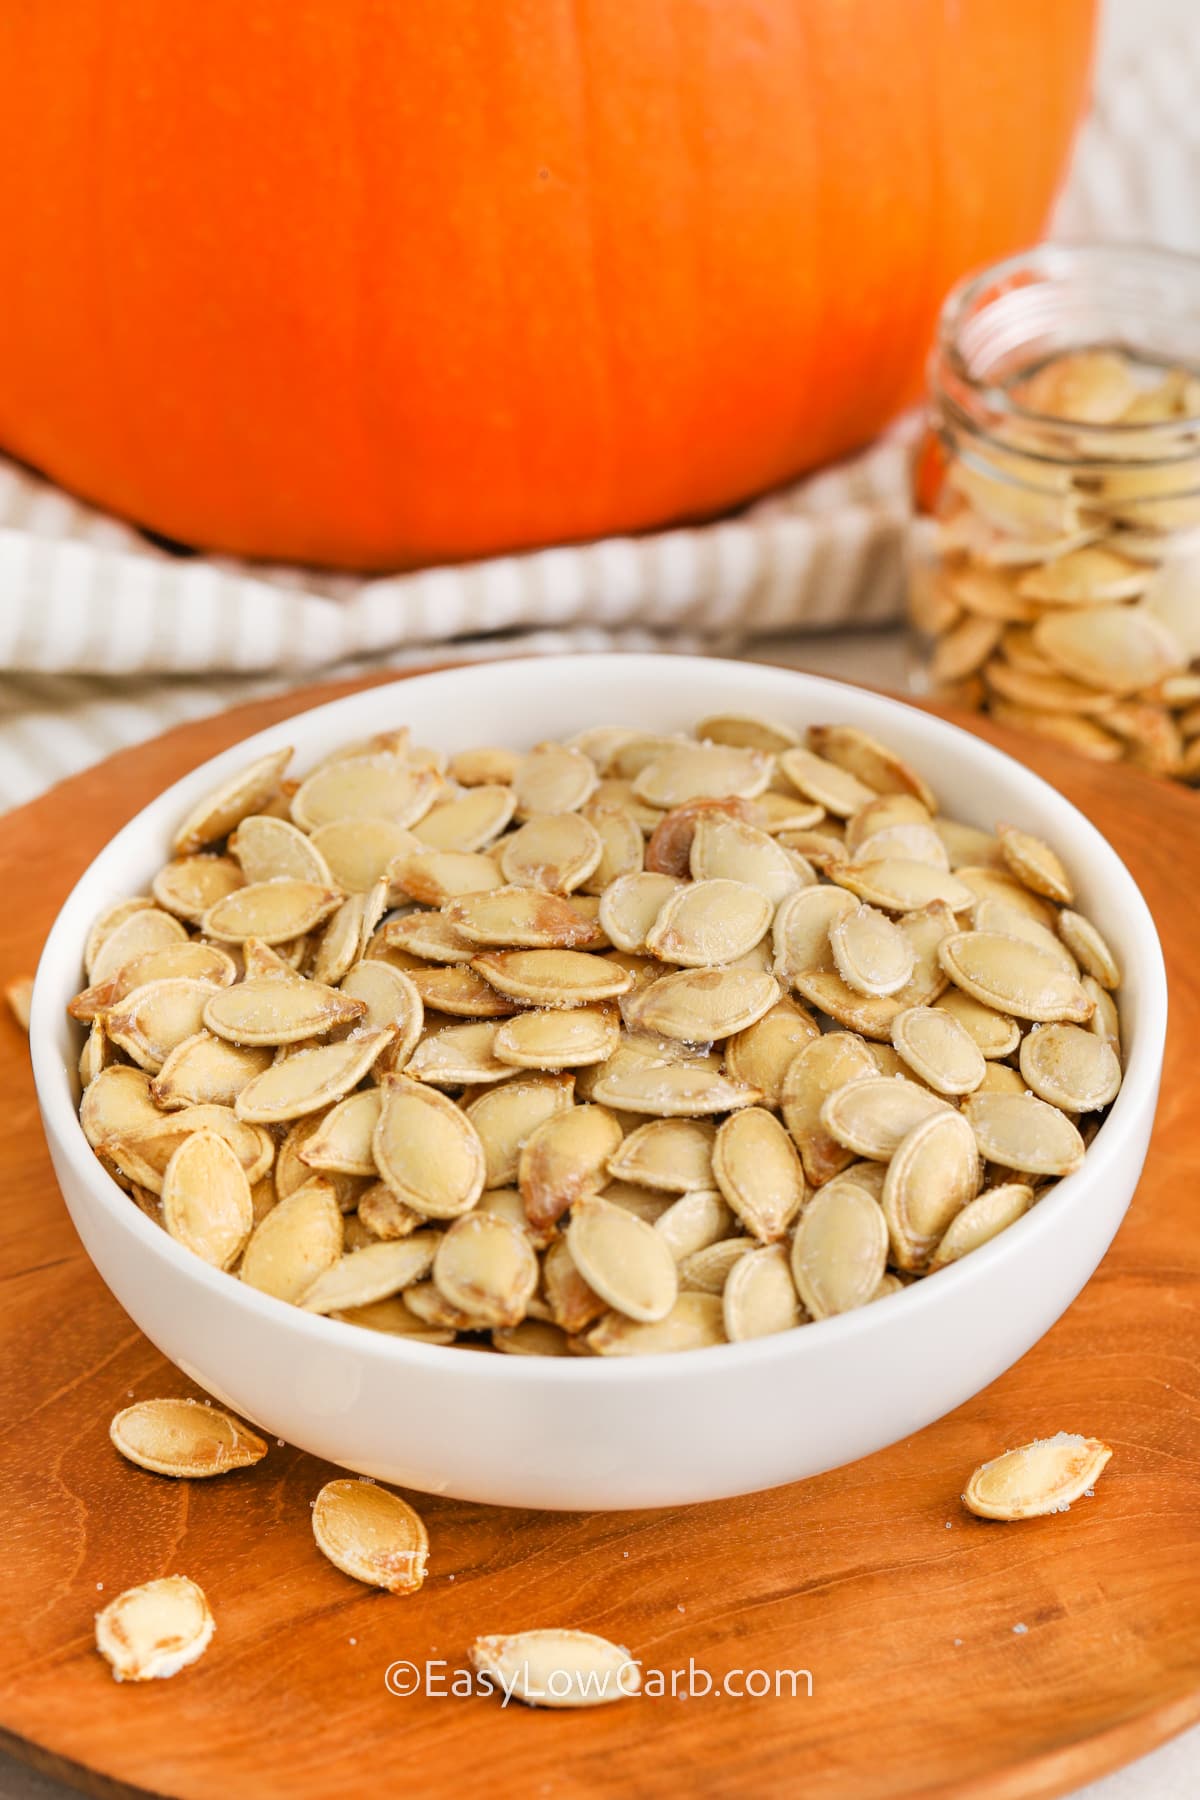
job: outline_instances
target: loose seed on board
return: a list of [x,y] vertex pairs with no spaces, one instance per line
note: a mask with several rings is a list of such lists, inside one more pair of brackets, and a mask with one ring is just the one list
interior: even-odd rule
[[1098,1440],[1061,1432],[1050,1438],[1036,1440],[983,1464],[973,1474],[962,1497],[967,1508],[981,1518],[1012,1521],[1067,1511],[1074,1502],[1090,1493],[1113,1454],[1110,1448]]
[[562,1629],[545,1629],[476,1638],[468,1651],[473,1668],[506,1698],[512,1696],[529,1705],[562,1708],[604,1704],[635,1695],[641,1690],[641,1671],[628,1649],[591,1633]]
[[119,1411],[110,1424],[110,1438],[117,1450],[128,1460],[151,1472],[187,1479],[206,1478],[254,1465],[267,1454],[267,1444],[246,1426],[222,1410],[190,1398],[145,1400]]
[[313,1507],[313,1531],[318,1548],[341,1571],[359,1581],[397,1594],[414,1592],[423,1584],[429,1551],[428,1536],[422,1519],[401,1497],[376,1483],[354,1479],[337,1479],[324,1484]]
[[107,1660],[117,1681],[139,1681],[172,1677],[199,1658],[209,1646],[216,1627],[204,1591],[187,1577],[176,1575],[155,1580],[126,1590],[112,1600],[95,1618],[96,1647]]

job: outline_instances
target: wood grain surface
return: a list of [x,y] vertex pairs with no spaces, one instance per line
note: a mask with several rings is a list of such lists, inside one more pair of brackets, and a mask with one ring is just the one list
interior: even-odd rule
[[[314,1550],[308,1506],[330,1469],[284,1446],[251,1471],[188,1487],[124,1465],[108,1443],[109,1417],[131,1398],[196,1391],[135,1331],[89,1267],[65,1213],[41,1138],[25,1042],[12,1021],[0,1020],[0,1293],[0,1743],[91,1792],[309,1800],[376,1790],[428,1796],[773,1795],[845,1800],[924,1794],[984,1800],[1060,1794],[1136,1755],[1200,1716],[1200,1220],[1197,1208],[1200,814],[1195,797],[1123,770],[1097,768],[971,720],[1052,780],[1105,830],[1149,897],[1167,950],[1172,1016],[1160,1114],[1145,1178],[1114,1248],[1069,1314],[1006,1377],[918,1437],[840,1471],[769,1493],[676,1512],[588,1516],[521,1513],[435,1499],[418,1500],[432,1539],[431,1578],[413,1598],[372,1593],[343,1576]],[[60,900],[113,830],[175,777],[245,734],[338,690],[304,691],[199,722],[113,758],[0,822],[1,977],[29,972]],[[534,1712],[487,1697],[393,1697],[384,1684],[389,1664],[430,1662],[448,1686],[473,1635],[553,1623],[591,1629],[630,1645],[648,1670],[680,1671],[681,1692],[573,1713]],[[204,1660],[171,1682],[118,1687],[92,1647],[93,1611],[124,1586],[178,1571],[207,1589],[219,1629]],[[1094,1497],[1065,1515],[1008,1527],[970,1518],[957,1499],[972,1466],[1010,1444],[1061,1428],[1103,1436],[1116,1454]],[[731,1671],[809,1671],[794,1697],[685,1696],[689,1658],[719,1685]]]

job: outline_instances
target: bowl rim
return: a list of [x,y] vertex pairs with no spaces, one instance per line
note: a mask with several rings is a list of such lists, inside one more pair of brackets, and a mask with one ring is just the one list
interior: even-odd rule
[[[948,1294],[986,1283],[1010,1261],[1030,1255],[1059,1229],[1068,1211],[1087,1204],[1086,1192],[1107,1167],[1085,1164],[1000,1235],[937,1274],[855,1310],[818,1322],[821,1331],[796,1330],[669,1355],[642,1354],[618,1357],[463,1356],[452,1346],[431,1345],[318,1315],[254,1289],[206,1263],[143,1215],[100,1164],[84,1136],[72,1090],[72,1072],[56,1045],[58,997],[64,963],[77,968],[96,903],[88,895],[108,862],[118,862],[124,842],[141,834],[147,814],[157,810],[183,816],[195,799],[254,757],[307,734],[313,721],[351,720],[365,693],[375,702],[410,698],[415,687],[468,687],[494,677],[494,661],[444,668],[379,685],[308,708],[237,742],[189,771],[134,814],[106,843],[79,877],[54,920],[39,961],[31,1010],[30,1051],[45,1131],[93,1201],[123,1233],[130,1233],[186,1282],[268,1324],[282,1325],[311,1343],[350,1350],[397,1370],[434,1369],[445,1376],[455,1355],[474,1379],[514,1382],[530,1389],[562,1382],[615,1385],[643,1378],[650,1363],[663,1381],[685,1380],[689,1372],[741,1367],[749,1375],[782,1360],[818,1358],[854,1337],[887,1332],[905,1316],[916,1323]],[[1145,1106],[1153,1108],[1166,1035],[1167,985],[1162,951],[1150,909],[1122,859],[1089,819],[1049,783],[1005,752],[956,724],[860,685],[777,665],[701,656],[616,652],[505,658],[505,667],[538,667],[548,682],[588,676],[617,664],[685,684],[690,671],[724,671],[743,683],[753,673],[794,684],[798,708],[824,705],[829,718],[847,693],[868,697],[885,736],[888,718],[911,721],[980,761],[987,775],[1027,786],[1083,840],[1103,868],[1135,950],[1141,993],[1138,1031],[1126,1063],[1122,1086],[1096,1139],[1116,1153],[1136,1135]]]

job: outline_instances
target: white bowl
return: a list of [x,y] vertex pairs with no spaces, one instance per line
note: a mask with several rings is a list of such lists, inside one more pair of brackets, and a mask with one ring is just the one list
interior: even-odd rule
[[[275,726],[197,769],[136,816],[97,857],[63,907],[42,956],[32,1008],[32,1062],[51,1156],[74,1223],[101,1276],[137,1325],[194,1382],[265,1430],[334,1463],[412,1489],[507,1505],[575,1509],[648,1507],[712,1499],[803,1478],[883,1448],[953,1409],[1009,1367],[1054,1323],[1093,1272],[1127,1209],[1147,1152],[1161,1068],[1167,1008],[1164,965],[1151,916],[1130,874],[1099,832],[1055,790],[976,737],[900,704],[838,683],[763,666],[696,658],[600,655],[506,662],[419,677],[331,703]],[[795,723],[849,721],[882,736],[930,778],[947,813],[984,826],[1007,819],[1045,837],[1060,851],[1077,882],[1081,903],[1116,949],[1125,976],[1120,998],[1127,1064],[1124,1086],[1082,1168],[991,1244],[908,1290],[844,1316],[758,1341],[672,1356],[606,1360],[484,1356],[407,1341],[303,1313],[210,1268],[143,1216],[97,1163],[77,1121],[79,1040],[63,1009],[81,982],[82,949],[89,924],[106,903],[145,887],[166,856],[171,829],[200,796],[255,755],[292,743],[299,770],[339,743],[404,721],[419,740],[451,749],[479,743],[530,745],[598,722],[681,728],[718,709],[753,711]]]

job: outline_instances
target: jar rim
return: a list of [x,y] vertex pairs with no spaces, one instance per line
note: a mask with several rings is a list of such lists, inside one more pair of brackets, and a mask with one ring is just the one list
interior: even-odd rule
[[[1132,462],[1144,465],[1159,460],[1159,452],[1130,458],[1126,453],[1131,443],[1162,445],[1161,458],[1167,461],[1173,443],[1200,430],[1200,412],[1161,420],[1112,422],[1101,425],[1068,421],[1021,404],[1005,386],[981,376],[972,366],[962,342],[964,327],[990,303],[1023,286],[1096,272],[1097,280],[1112,281],[1114,271],[1194,284],[1196,312],[1200,315],[1200,256],[1152,245],[1050,240],[970,272],[951,288],[941,307],[930,363],[930,386],[958,412],[974,431],[1006,448],[1013,447],[996,434],[1007,425],[1029,426],[1051,432],[1086,431],[1090,450],[1082,455],[1078,444],[1061,449],[1022,447],[1022,455],[1050,464]],[[1088,342],[1081,339],[1075,348],[1100,347],[1095,337]],[[1182,454],[1196,456],[1194,442]]]

